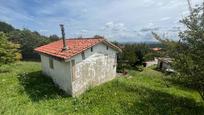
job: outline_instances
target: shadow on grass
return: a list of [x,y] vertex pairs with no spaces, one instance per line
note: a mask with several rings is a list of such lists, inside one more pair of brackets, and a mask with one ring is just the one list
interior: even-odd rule
[[[194,99],[178,96],[172,95],[158,90],[154,90],[147,88],[141,88],[140,86],[140,88],[136,90],[138,92],[140,92],[140,100],[138,100],[132,103],[132,106],[128,107],[125,109],[123,110],[128,114],[146,114],[150,115],[151,114],[156,115],[154,114],[169,115],[184,115],[203,115],[204,113],[204,107],[203,103],[196,103]],[[136,93],[135,91],[135,89],[128,88],[131,90]],[[136,95],[138,95],[137,93]]]
[[[85,111],[91,108],[97,108],[95,107],[101,108],[98,110],[101,110],[103,114],[121,114],[136,115],[140,114],[145,115],[177,115],[175,114],[184,115],[182,114],[189,115],[195,115],[204,114],[204,104],[201,102],[197,102],[193,99],[191,97],[187,97],[177,96],[173,94],[170,94],[168,91],[164,90],[154,89],[138,85],[134,83],[126,82],[118,80],[113,81],[113,82],[105,84],[94,89],[89,91],[88,95],[85,94],[80,102],[81,102],[86,104],[81,105],[81,109]],[[85,110],[84,107],[85,107],[89,108]]]
[[44,100],[53,99],[61,97],[66,97],[65,93],[57,87],[49,77],[43,75],[41,71],[37,71],[35,72],[27,73],[23,73],[19,75],[18,79],[20,83],[24,88],[25,91],[31,99],[31,100],[35,102],[36,101]]
[[183,115],[204,115],[204,103],[200,102],[196,102],[194,99],[180,96],[177,96],[161,90],[157,90],[141,86],[133,85],[122,83],[117,84],[118,87],[119,85],[119,89],[117,89],[122,91],[122,90],[127,93],[131,94],[135,96],[132,100],[136,100],[135,101],[127,102],[125,100],[121,100],[120,103],[122,106],[121,108],[123,109],[124,113],[129,114],[142,114],[153,115],[157,114],[166,115],[178,115],[176,114]]

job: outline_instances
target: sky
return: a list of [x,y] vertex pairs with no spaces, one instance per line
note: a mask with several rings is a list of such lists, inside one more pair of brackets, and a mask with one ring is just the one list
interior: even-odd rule
[[[3,21],[13,25],[16,28],[22,29],[23,28],[27,28],[33,31],[37,31],[43,35],[48,36],[54,34],[61,36],[59,24],[64,24],[67,38],[80,37],[91,37],[95,35],[100,35],[106,38],[111,41],[126,42],[150,42],[155,41],[152,36],[151,32],[153,31],[161,35],[165,35],[169,38],[174,40],[178,40],[177,34],[181,29],[183,25],[179,23],[179,19],[180,20],[189,14],[187,0],[0,0],[0,21]],[[193,8],[197,4],[201,4],[203,0],[191,0]]]

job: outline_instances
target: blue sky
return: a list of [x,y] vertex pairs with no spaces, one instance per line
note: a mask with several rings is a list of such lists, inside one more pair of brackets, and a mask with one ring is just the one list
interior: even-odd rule
[[[20,29],[25,28],[40,32],[41,34],[46,35],[56,34],[60,36],[60,31],[59,24],[64,23],[66,32],[66,37],[88,37],[96,35],[100,35],[104,36],[110,40],[114,40],[124,42],[144,42],[155,41],[152,38],[151,31],[154,31],[158,33],[167,35],[170,39],[177,39],[176,35],[182,26],[179,22],[180,19],[189,14],[187,2],[186,0],[1,0],[0,9],[0,20],[7,22],[11,24]],[[202,0],[192,0],[193,6],[197,4],[201,4]]]

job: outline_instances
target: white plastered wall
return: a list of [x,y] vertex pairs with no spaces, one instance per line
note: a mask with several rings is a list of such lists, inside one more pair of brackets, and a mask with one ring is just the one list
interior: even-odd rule
[[[44,74],[51,77],[55,84],[59,86],[59,88],[60,88],[66,92],[67,94],[72,95],[71,78],[70,66],[70,62],[66,62],[57,60],[54,58],[50,57],[46,55],[41,54],[40,56],[41,56],[42,69],[43,73]],[[52,58],[53,59],[53,63],[54,69],[50,68],[49,63],[49,58]]]
[[116,57],[117,51],[109,47],[107,51],[107,46],[102,43],[99,44],[94,46],[93,47],[93,52],[91,52],[91,48],[87,49],[84,53],[86,58],[83,61],[81,54],[75,56],[70,60],[73,60],[74,59],[76,64],[75,64],[74,68],[75,73],[73,78],[72,76],[72,94],[75,95],[79,95],[88,89],[94,86],[104,83],[104,82],[112,80],[116,75]]

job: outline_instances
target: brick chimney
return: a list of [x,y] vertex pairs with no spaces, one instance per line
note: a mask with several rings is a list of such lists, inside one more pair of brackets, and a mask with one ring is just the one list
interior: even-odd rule
[[61,24],[60,25],[62,36],[63,42],[63,46],[62,50],[67,50],[68,49],[65,38],[64,26],[65,25]]

